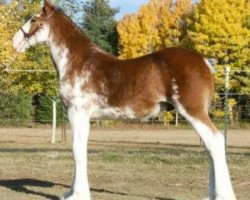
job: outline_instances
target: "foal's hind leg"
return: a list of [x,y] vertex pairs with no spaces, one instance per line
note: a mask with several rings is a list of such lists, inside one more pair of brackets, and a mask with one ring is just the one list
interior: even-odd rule
[[236,200],[233,190],[226,161],[225,152],[225,143],[223,135],[220,133],[211,121],[208,115],[207,111],[205,111],[204,107],[198,108],[193,109],[186,106],[186,108],[178,102],[176,102],[176,106],[181,115],[185,117],[189,121],[203,141],[207,150],[209,154],[210,166],[210,185],[209,200]]

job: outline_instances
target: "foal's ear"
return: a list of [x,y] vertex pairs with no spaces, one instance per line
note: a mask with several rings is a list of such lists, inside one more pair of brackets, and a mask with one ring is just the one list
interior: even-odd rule
[[44,9],[43,7],[44,10],[43,11],[47,14],[48,14],[55,9],[54,5],[53,4],[50,0],[44,0]]

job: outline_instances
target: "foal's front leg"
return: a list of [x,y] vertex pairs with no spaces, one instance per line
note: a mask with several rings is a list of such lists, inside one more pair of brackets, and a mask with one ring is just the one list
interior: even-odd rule
[[91,200],[87,172],[87,147],[89,132],[90,125],[89,120],[89,118],[85,111],[78,111],[74,109],[70,109],[68,113],[69,119],[72,127],[73,141],[73,152],[75,164],[75,168],[74,177],[72,185],[70,192],[64,194],[63,198],[61,199],[66,200]]

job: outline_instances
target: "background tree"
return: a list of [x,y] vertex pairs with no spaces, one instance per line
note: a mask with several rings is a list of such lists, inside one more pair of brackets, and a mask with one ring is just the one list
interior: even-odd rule
[[72,0],[57,0],[56,3],[58,5],[62,8],[63,8],[64,12],[76,23],[80,26],[81,25],[82,11],[83,4],[84,0],[76,0],[78,1]]
[[[1,111],[0,118],[9,118],[9,122],[4,122],[10,124],[17,119],[22,122],[31,120],[34,116],[33,108],[31,103],[34,95],[44,92],[48,95],[57,95],[57,80],[55,70],[51,73],[43,73],[37,72],[33,73],[29,73],[22,71],[15,72],[15,70],[31,70],[44,69],[53,70],[53,65],[49,53],[48,48],[44,46],[40,46],[31,48],[25,53],[21,54],[17,54],[12,47],[12,39],[17,30],[35,13],[40,12],[41,8],[40,4],[40,0],[19,0],[21,1],[10,0],[10,1],[0,4],[0,58],[0,104],[6,106],[7,109]],[[12,64],[6,69],[6,65],[9,65],[11,62]],[[19,56],[14,61],[15,55]]]
[[248,1],[244,0],[201,0],[200,3],[195,6],[194,11],[191,15],[188,24],[188,34],[186,46],[187,47],[209,57],[214,58],[218,61],[217,69],[222,71],[222,73],[216,73],[219,81],[220,89],[224,85],[223,81],[224,73],[223,71],[226,64],[230,66],[233,71],[231,74],[231,79],[230,83],[232,91],[243,93],[250,93],[250,88],[249,73],[240,71],[243,70],[249,69],[249,59],[250,51],[249,47],[250,41],[250,31],[248,26],[247,28],[247,16],[249,13]]
[[[46,124],[52,123],[53,111],[52,104],[52,98],[50,97],[46,94],[39,94],[34,97],[34,101],[33,102],[35,106],[35,120],[37,123]],[[65,114],[64,108],[60,102],[57,102],[57,124],[62,124],[65,119],[66,119]]]
[[[224,92],[225,82],[225,66],[229,65],[231,69],[230,78],[230,93],[241,93],[241,95],[230,95],[231,99],[229,101],[230,118],[232,122],[234,117],[241,116],[241,118],[246,118],[250,116],[248,102],[250,90],[250,77],[249,66],[250,62],[249,58],[250,52],[249,46],[250,42],[250,32],[249,27],[247,24],[247,18],[249,14],[249,2],[246,0],[201,0],[195,7],[193,12],[190,16],[188,23],[188,33],[186,47],[198,52],[199,52],[208,57],[215,58],[217,62],[216,68],[217,72],[215,73],[216,79],[216,89],[218,93]],[[222,114],[222,118],[224,115],[224,109],[222,104],[221,106],[216,108],[216,110],[213,114],[217,117]],[[240,110],[235,107],[235,105],[240,106]]]
[[84,10],[82,26],[88,36],[93,42],[101,47],[105,50],[113,54],[117,54],[118,50],[118,39],[117,35],[116,26],[117,23],[115,19],[115,14],[120,10],[117,8],[111,8],[109,5],[109,0],[90,0],[86,2],[85,2],[83,6],[83,12]]
[[120,57],[124,58],[128,58],[141,56],[147,54],[160,50],[166,47],[175,46],[180,46],[185,35],[186,31],[186,16],[190,13],[192,6],[191,0],[178,0],[174,2],[170,0],[151,0],[148,4],[142,6],[138,13],[125,16],[118,24],[119,42],[119,49]]
[[[21,17],[19,13],[16,13],[15,12],[17,5],[18,7],[18,2],[16,1],[12,1],[8,3],[4,2],[0,4],[0,37],[0,71],[0,76],[1,84],[0,82],[1,87],[0,90],[4,92],[8,88],[10,87],[11,79],[8,75],[8,74],[4,72],[5,68],[6,68],[5,65],[9,63],[13,60],[15,53],[12,47],[12,37],[15,32],[16,28],[19,24],[18,21],[19,21]],[[23,60],[24,56],[22,56],[19,60]],[[16,15],[14,18],[14,12]]]
[[176,0],[175,3],[168,3],[167,8],[164,6],[161,7],[160,16],[161,23],[159,28],[160,32],[161,44],[161,48],[163,48],[173,46],[177,47],[179,46],[183,46],[183,41],[185,38],[187,34],[187,18],[190,14],[192,10],[193,6],[191,0]]
[[2,92],[0,90],[0,126],[13,125],[22,125],[28,122],[29,124],[32,120],[33,109],[32,104],[32,97],[22,92],[16,93],[18,94]]
[[43,69],[54,70],[53,65],[51,61],[47,47],[43,46],[40,46],[29,49],[25,54],[19,54],[17,58],[9,68],[10,72],[3,72],[4,64],[9,64],[15,57],[16,53],[12,47],[12,40],[13,36],[18,29],[35,13],[40,12],[41,8],[39,0],[35,0],[31,1],[27,0],[16,1],[12,0],[14,1],[9,1],[9,3],[4,5],[0,5],[0,16],[2,16],[0,23],[1,28],[0,31],[1,35],[0,42],[0,50],[1,72],[2,79],[5,83],[6,88],[5,91],[14,92],[18,91],[22,91],[30,94],[31,95],[43,92],[46,92],[52,94],[56,94],[57,92],[56,73],[54,72],[46,74],[37,72],[38,73],[15,72],[11,72],[14,70],[34,70]]

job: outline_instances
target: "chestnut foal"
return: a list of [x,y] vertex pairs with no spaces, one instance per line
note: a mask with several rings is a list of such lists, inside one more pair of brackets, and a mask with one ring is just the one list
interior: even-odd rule
[[45,0],[42,12],[33,16],[16,34],[13,40],[13,46],[17,52],[23,52],[32,45],[40,43],[47,43],[59,76],[60,96],[67,110],[73,133],[73,151],[75,163],[75,172],[71,190],[62,197],[62,199],[73,200],[91,200],[87,171],[87,147],[90,125],[90,119],[107,117],[112,118],[127,118],[132,119],[139,118],[144,119],[155,116],[160,110],[160,102],[171,102],[179,112],[194,128],[203,141],[209,155],[210,165],[210,175],[209,200],[235,200],[236,198],[234,194],[225,157],[224,138],[211,121],[208,114],[209,105],[213,95],[214,86],[213,67],[202,56],[180,48],[169,48],[149,55],[134,59],[121,60],[101,50],[91,42],[86,36],[61,10],[56,8],[50,1]]

